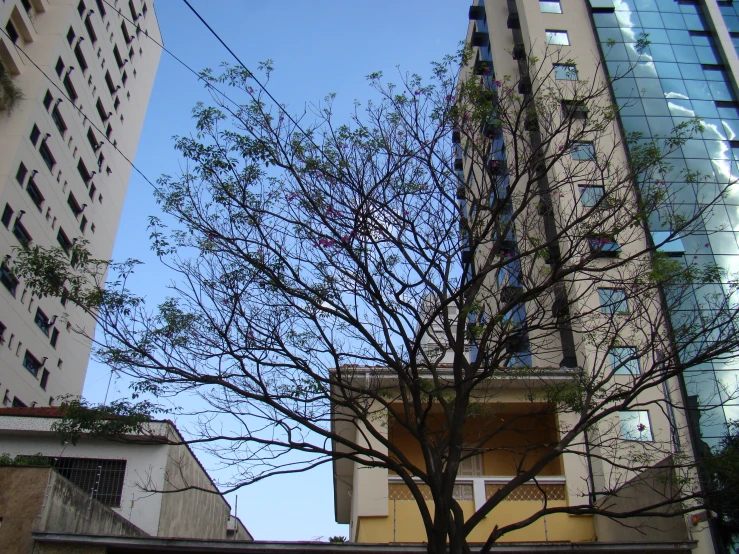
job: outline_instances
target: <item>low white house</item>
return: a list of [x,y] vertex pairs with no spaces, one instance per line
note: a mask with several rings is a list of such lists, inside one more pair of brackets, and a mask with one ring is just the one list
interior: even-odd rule
[[[0,455],[5,454],[12,458],[21,455],[40,455],[48,458],[53,468],[63,476],[151,536],[186,538],[252,540],[251,535],[238,519],[231,515],[231,508],[187,444],[171,421],[151,421],[147,434],[124,437],[118,442],[82,436],[76,445],[63,444],[51,426],[62,416],[58,408],[14,408],[0,409]],[[160,493],[150,491],[174,491]]]

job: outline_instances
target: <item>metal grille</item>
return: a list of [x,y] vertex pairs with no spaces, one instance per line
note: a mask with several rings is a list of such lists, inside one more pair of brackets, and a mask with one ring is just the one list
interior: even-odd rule
[[[511,492],[504,500],[507,501],[543,501],[545,493],[548,501],[566,500],[565,485],[561,484],[539,485],[526,484],[520,486]],[[485,488],[486,494],[486,499],[490,498],[501,489],[505,485],[495,484],[486,484]]]
[[[393,483],[389,483],[389,499],[400,501],[413,501],[414,498],[407,486],[403,484]],[[453,494],[453,498],[458,501],[471,501],[474,499],[473,492],[473,485],[470,483],[454,484]],[[425,501],[433,501],[429,487],[425,485],[418,485]]]
[[51,458],[51,463],[55,470],[97,500],[108,506],[120,506],[124,478],[126,466],[126,460],[93,459],[63,457],[61,458]]

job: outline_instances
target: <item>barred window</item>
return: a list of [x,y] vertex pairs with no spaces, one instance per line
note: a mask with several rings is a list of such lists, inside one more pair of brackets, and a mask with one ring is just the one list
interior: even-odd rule
[[120,506],[126,466],[126,460],[93,459],[81,458],[62,457],[50,459],[53,468],[63,476],[72,482],[94,498],[107,506]]

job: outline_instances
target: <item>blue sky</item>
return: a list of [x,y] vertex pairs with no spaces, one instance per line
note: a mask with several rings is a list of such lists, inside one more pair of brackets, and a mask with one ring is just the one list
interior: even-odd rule
[[[319,103],[327,93],[337,93],[335,112],[339,120],[351,110],[353,101],[370,97],[365,75],[380,70],[390,77],[399,71],[428,75],[431,62],[455,51],[466,32],[469,0],[428,0],[421,2],[378,0],[367,2],[328,0],[260,0],[190,0],[193,5],[247,66],[255,69],[259,60],[274,59],[275,71],[268,87],[271,93],[292,112],[301,112],[306,103]],[[239,516],[258,540],[323,540],[332,535],[348,535],[348,528],[334,523],[331,470],[328,465],[308,473],[264,481],[238,491]],[[207,101],[209,97],[195,77],[167,54],[163,52],[135,162],[138,168],[153,181],[163,174],[177,174],[181,163],[173,148],[172,136],[192,132],[191,108],[200,100]],[[153,304],[166,295],[166,285],[173,279],[148,249],[147,216],[159,214],[148,184],[135,172],[130,182],[113,256],[116,261],[134,257],[144,262],[130,286]],[[222,61],[234,62],[225,50],[180,0],[156,0],[154,5],[166,47],[194,69],[217,68]],[[91,401],[103,402],[110,375],[106,367],[90,362],[84,394]],[[130,396],[124,381],[113,381],[108,399]],[[206,466],[210,463],[206,454],[198,454]],[[233,507],[235,494],[228,496]]]

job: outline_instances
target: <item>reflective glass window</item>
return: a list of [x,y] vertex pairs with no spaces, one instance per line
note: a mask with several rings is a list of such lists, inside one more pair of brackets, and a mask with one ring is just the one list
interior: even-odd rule
[[577,69],[575,64],[554,64],[554,74],[556,80],[567,80],[574,81],[578,80],[578,76]]
[[626,294],[623,289],[600,288],[598,291],[601,308],[601,312],[608,315],[629,314],[629,309]]
[[644,112],[647,116],[669,116],[670,112],[668,106],[667,101],[662,99],[645,99],[642,101]]
[[655,67],[660,77],[669,78],[681,78],[682,76],[678,63],[663,62],[655,61]]
[[668,44],[654,44],[650,46],[651,57],[653,61],[666,62],[677,62],[672,46]]
[[699,60],[699,63],[704,64],[718,64],[719,60],[713,48],[711,47],[694,47]]
[[567,31],[551,30],[545,30],[546,40],[548,44],[557,45],[570,45],[569,38]]
[[580,196],[580,202],[583,206],[588,207],[595,206],[598,201],[604,196],[604,187],[600,186],[579,186]]
[[658,12],[643,12],[638,15],[640,15],[641,23],[644,28],[664,28],[662,18]]
[[621,425],[621,437],[626,440],[645,442],[649,442],[653,441],[653,437],[651,427],[648,411],[644,410],[632,410],[634,411],[618,412]]
[[593,143],[589,142],[576,142],[571,146],[570,152],[572,159],[584,161],[591,161],[595,159],[595,149]]
[[562,8],[559,0],[539,0],[540,9],[541,13],[551,13],[562,14]]
[[609,356],[609,363],[616,374],[623,374],[636,375],[640,373],[640,371],[636,349],[632,347],[619,347],[615,348],[611,348],[608,352]]

